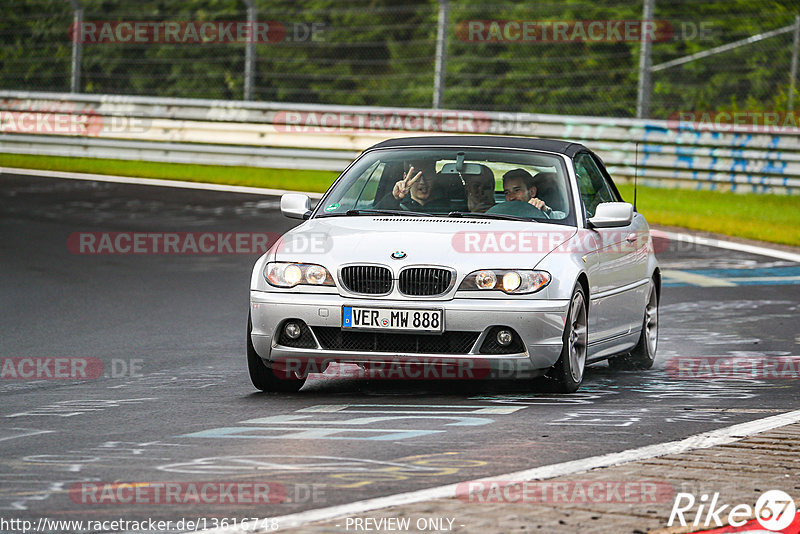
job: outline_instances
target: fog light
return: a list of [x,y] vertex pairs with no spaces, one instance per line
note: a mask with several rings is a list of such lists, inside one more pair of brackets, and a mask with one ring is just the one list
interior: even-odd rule
[[310,284],[316,285],[320,285],[324,284],[327,278],[328,273],[323,267],[315,265],[309,265],[306,270],[306,281]]
[[477,273],[475,280],[476,286],[480,289],[493,289],[496,285],[497,280],[494,271],[485,270]]
[[301,334],[301,329],[299,325],[291,322],[286,324],[284,331],[287,337],[294,340],[299,338]]
[[507,330],[500,330],[496,336],[497,342],[502,346],[507,346],[513,341],[513,336],[511,332]]

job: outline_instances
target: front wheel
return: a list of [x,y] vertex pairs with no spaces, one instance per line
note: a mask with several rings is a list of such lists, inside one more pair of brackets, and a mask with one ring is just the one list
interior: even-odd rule
[[553,368],[548,372],[547,376],[554,380],[556,391],[564,393],[571,393],[578,390],[582,382],[586,361],[588,337],[587,308],[585,294],[580,284],[574,291],[570,303],[563,336],[563,348],[559,359]]
[[610,359],[609,366],[614,369],[648,370],[654,365],[658,339],[658,295],[654,281],[651,281],[648,299],[645,310],[641,334],[637,345],[627,354]]
[[257,353],[252,342],[252,323],[251,316],[248,314],[247,337],[247,360],[249,373],[251,381],[256,388],[265,392],[296,392],[305,384],[305,378],[287,377],[282,378],[275,375],[272,369],[268,367]]

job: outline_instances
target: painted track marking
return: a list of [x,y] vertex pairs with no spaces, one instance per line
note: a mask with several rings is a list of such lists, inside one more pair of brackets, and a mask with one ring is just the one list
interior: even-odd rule
[[[58,171],[49,171],[30,169],[10,168],[0,167],[0,177],[4,174],[15,174],[20,175],[79,180],[129,184],[204,190],[265,195],[281,195],[285,193],[299,193],[295,191],[242,186],[172,180],[131,177]],[[299,192],[307,195],[313,199],[318,199],[322,197],[322,193]]]
[[[541,480],[585,472],[593,469],[618,465],[636,461],[732,443],[749,436],[791,424],[800,422],[800,410],[789,412],[694,435],[681,440],[655,444],[629,450],[551,465],[475,480],[488,482],[500,479],[521,481],[534,480]],[[378,509],[439,499],[456,498],[456,490],[461,482],[432,488],[365,500],[292,514],[277,517],[279,528],[296,528],[308,523],[355,515]],[[253,530],[253,525],[246,523],[235,528],[223,528],[204,530],[208,534],[240,534],[265,531]]]
[[[551,478],[584,472],[592,469],[610,466],[734,442],[745,437],[800,421],[799,410],[688,437],[682,440],[657,444],[615,453],[557,464],[491,477],[493,481],[498,478],[526,480]],[[286,528],[387,507],[455,496],[457,483],[444,486],[361,501],[278,517],[281,527]],[[3,173],[12,174],[106,182],[266,195],[278,195],[292,191],[228,185],[77,173],[10,168],[0,168],[0,177]],[[756,254],[800,263],[800,254],[771,248],[679,233],[662,231],[661,235],[676,241],[693,243],[698,245]],[[216,529],[204,531],[210,534],[236,534],[253,531],[251,525],[246,524],[238,528]],[[312,198],[322,198],[320,193],[306,193]]]

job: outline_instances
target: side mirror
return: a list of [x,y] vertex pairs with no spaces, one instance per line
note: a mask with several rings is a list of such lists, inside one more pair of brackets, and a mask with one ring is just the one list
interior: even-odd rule
[[599,204],[596,209],[594,217],[589,219],[589,226],[595,228],[605,228],[622,227],[631,224],[633,217],[633,208],[632,204],[624,202],[608,202]]
[[311,203],[310,198],[306,195],[294,193],[288,193],[281,196],[281,212],[285,217],[297,219],[306,219],[310,216],[311,210]]

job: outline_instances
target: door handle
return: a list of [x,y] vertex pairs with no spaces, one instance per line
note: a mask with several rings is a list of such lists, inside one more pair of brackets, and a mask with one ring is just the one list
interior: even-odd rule
[[633,243],[637,241],[637,234],[633,233],[631,233],[624,239],[629,243]]

